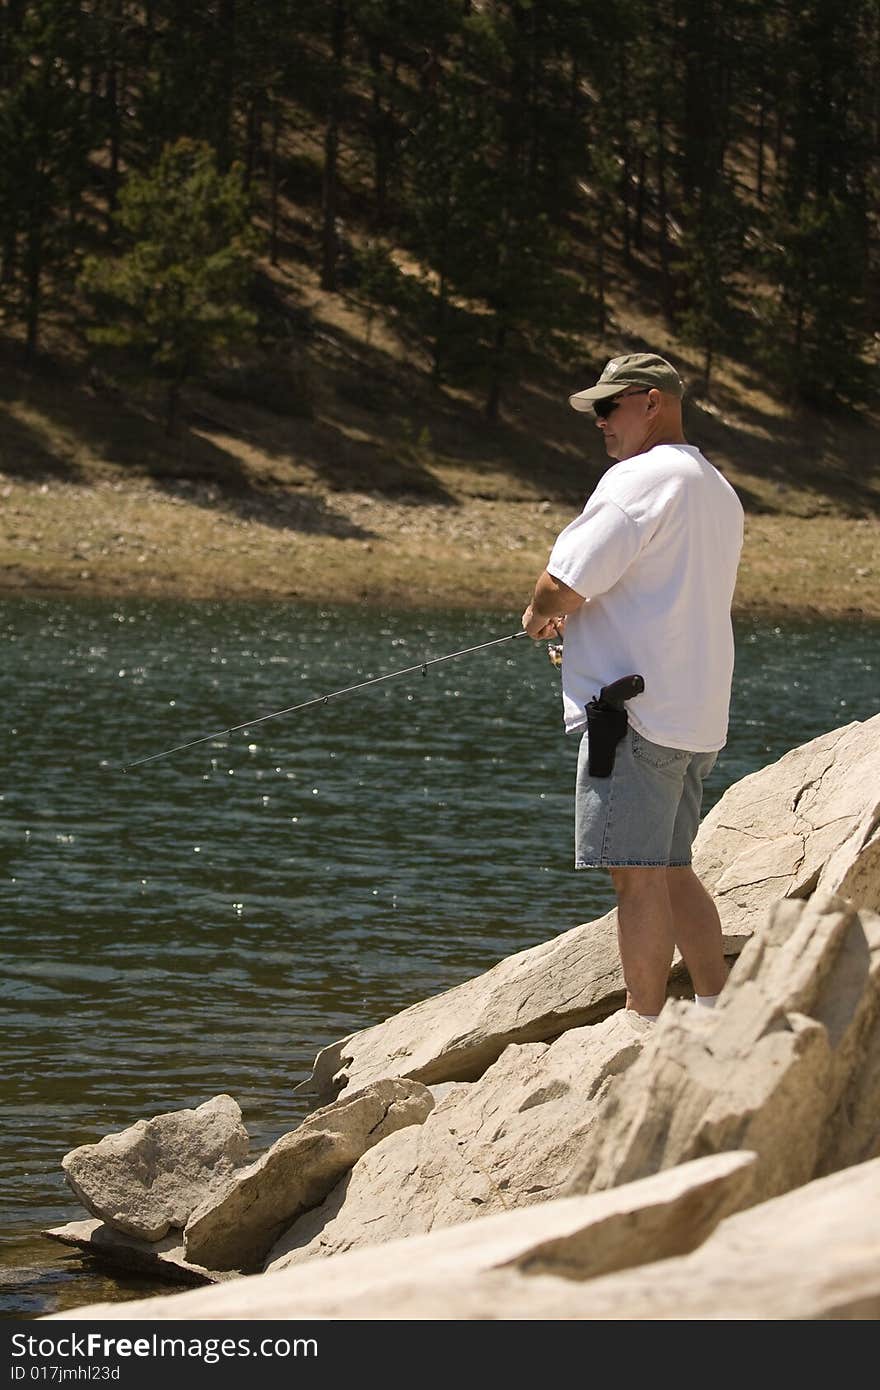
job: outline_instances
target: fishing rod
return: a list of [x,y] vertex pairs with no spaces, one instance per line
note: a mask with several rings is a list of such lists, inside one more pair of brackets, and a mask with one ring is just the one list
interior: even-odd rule
[[171,755],[201,744],[253,727],[268,720],[297,712],[318,705],[325,705],[331,700],[379,683],[419,671],[426,676],[428,667],[448,661],[494,646],[526,636],[526,630],[522,629],[517,632],[442,656],[423,661],[413,666],[405,668],[318,696],[293,706],[264,715],[236,726],[230,727],[124,765],[124,771]]

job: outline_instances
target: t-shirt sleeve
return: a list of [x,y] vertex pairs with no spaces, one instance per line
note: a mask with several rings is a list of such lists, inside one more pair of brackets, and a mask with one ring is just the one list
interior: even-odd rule
[[587,599],[603,593],[613,586],[639,553],[643,538],[635,521],[612,500],[593,498],[582,513],[561,532],[552,549],[547,565],[548,572]]

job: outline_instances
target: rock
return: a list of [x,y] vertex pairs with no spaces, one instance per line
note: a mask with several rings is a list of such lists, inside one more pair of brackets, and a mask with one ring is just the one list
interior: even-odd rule
[[828,897],[781,904],[742,954],[714,1012],[685,1002],[669,1001],[654,1028],[625,1010],[592,1027],[568,1031],[554,1043],[509,1047],[479,1081],[454,1087],[418,1130],[404,1132],[362,1158],[325,1201],[294,1223],[269,1253],[267,1268],[275,1269],[456,1223],[564,1194],[602,1191],[712,1152],[746,1148],[757,1151],[756,1200],[763,1200],[834,1169],[870,1157],[880,1139],[880,918]]
[[[519,1269],[497,1268],[475,1274],[436,1270],[427,1251],[421,1251],[417,1273],[406,1283],[402,1278],[393,1292],[369,1284],[341,1310],[330,1295],[318,1304],[289,1300],[290,1290],[277,1291],[301,1315],[430,1321],[443,1320],[747,1321],[876,1320],[880,1314],[880,1223],[878,1219],[879,1159],[802,1186],[783,1196],[727,1217],[698,1249],[682,1257],[642,1263],[624,1271],[584,1281],[557,1277],[553,1271],[525,1278]],[[191,1316],[208,1316],[207,1308],[228,1307],[227,1317],[243,1316],[247,1290],[228,1285],[222,1289],[196,1290],[165,1301],[167,1305],[186,1302]],[[254,1290],[252,1306],[270,1304],[269,1291]],[[411,1241],[393,1246],[403,1264]],[[349,1257],[331,1261],[329,1271]]]
[[455,1090],[459,1083],[451,1082],[444,1082],[428,1087],[436,1105],[450,1093]]
[[610,1089],[566,1190],[570,1193],[605,1190],[712,1152],[748,1148],[758,1153],[755,1181],[756,1200],[767,1199],[837,1169],[866,1160],[880,1151],[880,917],[834,896],[816,896],[808,902],[780,903],[741,955],[714,1011],[683,1002],[667,1002],[641,1055]]
[[214,1192],[247,1157],[249,1140],[238,1105],[230,1095],[218,1095],[196,1108],[169,1112],[138,1122],[124,1131],[108,1135],[96,1144],[81,1146],[67,1153],[61,1162],[69,1184],[86,1209],[102,1221],[130,1235],[157,1242],[173,1227],[183,1228],[190,1215],[209,1193]]
[[382,1080],[355,1094],[349,1095],[309,1116],[297,1129],[281,1137],[258,1161],[233,1174],[221,1192],[213,1194],[192,1213],[183,1235],[186,1260],[214,1269],[257,1270],[280,1233],[303,1212],[320,1203],[365,1151],[404,1127],[422,1124],[434,1104],[428,1088],[408,1079]]
[[[619,1230],[632,1220],[642,1229],[642,1211],[659,1192],[651,1179],[587,1197],[564,1199],[281,1272],[157,1298],[76,1308],[39,1320],[280,1320],[301,1319],[462,1320],[731,1321],[876,1320],[880,1314],[880,1158],[850,1168],[726,1217],[692,1253],[654,1260],[652,1238],[645,1240],[643,1261],[612,1273],[593,1273],[589,1251],[603,1248],[602,1221],[615,1233],[611,1210],[591,1204],[619,1200]],[[686,1229],[682,1207],[670,1202],[670,1226]],[[671,1180],[698,1168],[695,1162],[656,1176]]]
[[552,1044],[511,1045],[477,1082],[454,1084],[421,1126],[405,1129],[364,1155],[324,1202],[292,1224],[268,1255],[267,1268],[282,1268],[307,1260],[479,1218],[560,1195],[598,1113],[607,1082],[636,1060],[651,1027],[632,1012],[620,1011],[595,1027],[570,1030]]
[[[774,903],[784,898],[807,898],[822,878],[824,890],[844,892],[845,865],[836,856],[863,823],[876,828],[880,805],[880,717],[839,728],[794,749],[775,762],[733,784],[705,817],[694,848],[694,869],[713,892],[725,930],[754,931]],[[863,879],[851,874],[850,885],[857,890],[856,905],[880,910],[880,869],[875,838]]]
[[856,905],[880,912],[880,800],[865,815],[849,836],[830,856],[820,874],[816,892],[836,892]]
[[179,1234],[170,1234],[155,1242],[128,1235],[96,1219],[74,1222],[42,1232],[45,1236],[66,1245],[76,1247],[95,1257],[100,1261],[121,1270],[150,1274],[170,1281],[196,1285],[214,1283],[233,1277],[228,1273],[209,1270],[185,1261],[182,1239]]
[[[727,957],[735,957],[775,903],[787,897],[807,897],[824,873],[823,888],[857,893],[856,904],[880,909],[880,874],[876,831],[880,769],[880,717],[822,735],[732,786],[703,820],[694,848],[694,868],[719,903]],[[301,1085],[323,1101],[386,1076],[410,1076],[427,1084],[476,1080],[509,1045],[551,1040],[564,1031],[597,1022],[620,1008],[625,996],[616,942],[616,912],[576,927],[538,946],[509,957],[485,973],[335,1043],[318,1053],[311,1078]],[[676,955],[670,993],[687,990],[687,973]],[[856,831],[873,823],[874,829],[860,852],[856,847]],[[838,859],[847,843],[854,862]]]
[[[361,1316],[361,1307],[381,1305],[388,1317],[413,1284],[422,1294],[498,1270],[514,1270],[529,1287],[534,1281],[522,1276],[552,1273],[580,1281],[692,1249],[707,1237],[725,1215],[748,1202],[754,1154],[732,1153],[697,1161],[606,1194],[549,1201],[517,1212],[505,1212],[476,1222],[286,1270],[235,1282],[214,1299],[154,1298],[121,1305],[122,1312],[110,1311],[107,1315],[162,1318],[337,1317]],[[104,1309],[116,1310],[113,1304],[73,1310],[63,1316],[104,1317]]]

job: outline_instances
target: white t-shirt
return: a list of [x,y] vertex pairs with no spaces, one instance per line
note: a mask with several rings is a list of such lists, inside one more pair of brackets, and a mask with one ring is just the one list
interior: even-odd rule
[[554,545],[547,566],[549,573],[588,599],[565,623],[562,670],[564,722],[568,732],[586,725],[585,706],[606,685],[628,674],[642,674],[646,689],[626,705],[631,726],[649,741],[694,752],[719,750],[726,742],[734,652],[730,612],[743,536],[743,509],[733,488],[694,445],[663,444],[612,466],[604,475],[580,515],[562,531]]

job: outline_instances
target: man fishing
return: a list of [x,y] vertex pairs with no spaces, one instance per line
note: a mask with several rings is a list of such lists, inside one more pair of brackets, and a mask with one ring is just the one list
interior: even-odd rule
[[682,433],[682,382],[672,364],[654,353],[634,353],[609,360],[596,384],[569,397],[574,410],[592,413],[613,461],[579,515],[559,534],[521,622],[526,634],[539,640],[564,634],[562,653],[563,714],[566,732],[581,731],[575,806],[575,868],[610,870],[618,905],[618,940],[628,1007],[653,1022],[663,1006],[675,944],[688,967],[698,1003],[713,1007],[727,977],[719,916],[713,900],[691,868],[691,847],[699,825],[703,783],[726,741],[734,654],[730,612],[743,536],[743,509],[733,488]]

